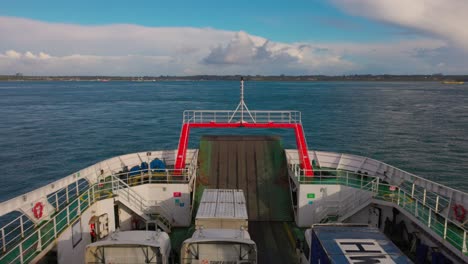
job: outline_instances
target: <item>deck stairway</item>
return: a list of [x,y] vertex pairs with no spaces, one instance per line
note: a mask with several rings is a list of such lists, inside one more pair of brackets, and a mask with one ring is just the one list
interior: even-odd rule
[[151,205],[133,190],[123,181],[113,175],[105,178],[104,180],[85,188],[80,189],[69,202],[60,207],[57,205],[58,210],[48,219],[34,225],[25,226],[26,220],[25,216],[19,216],[18,226],[12,227],[4,227],[0,229],[2,236],[1,241],[2,253],[0,256],[0,263],[25,263],[36,262],[45,255],[48,251],[54,247],[56,239],[78,219],[84,211],[97,201],[114,197],[117,200],[136,213],[140,215],[146,220],[156,223],[160,228],[167,232],[171,230],[171,222],[168,217],[168,212],[162,205],[158,204]]
[[323,210],[317,215],[317,219],[320,219],[320,223],[342,222],[367,206],[372,202],[374,189],[376,188],[376,181],[369,182],[359,190],[354,191],[341,198],[337,201],[327,203]]
[[123,181],[112,175],[112,192],[116,195],[115,199],[120,202],[141,217],[146,221],[154,221],[164,232],[171,233],[172,224],[170,220],[170,215],[168,211],[163,204],[159,203],[151,204],[142,197],[135,191]]
[[371,175],[342,170],[332,169],[314,170],[314,179],[307,178],[300,168],[298,163],[289,163],[289,169],[290,175],[294,176],[294,182],[302,184],[336,184],[355,188],[367,192],[367,197],[360,197],[359,203],[351,197],[346,199],[353,203],[357,210],[345,210],[340,208],[345,207],[349,207],[345,204],[339,205],[335,204],[331,205],[321,213],[321,218],[323,222],[329,222],[334,220],[341,221],[368,205],[370,203],[382,203],[396,208],[413,218],[423,231],[431,234],[432,236],[441,238],[443,246],[454,249],[455,252],[458,251],[457,257],[466,261],[468,258],[468,241],[467,237],[468,229],[461,223],[455,220],[451,214],[449,198],[426,189],[413,183],[407,182],[403,182],[398,186],[393,186],[383,181],[379,178]]

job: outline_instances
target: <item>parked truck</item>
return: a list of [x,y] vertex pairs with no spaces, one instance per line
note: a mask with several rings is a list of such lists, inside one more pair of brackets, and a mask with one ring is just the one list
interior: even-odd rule
[[184,241],[181,250],[181,263],[202,264],[220,263],[253,264],[257,263],[257,250],[255,242],[251,240],[248,231],[248,217],[244,194],[242,190],[214,189],[205,189],[203,193],[195,219],[196,229],[192,237]]
[[389,263],[413,263],[410,259],[403,254],[398,247],[376,228],[367,225],[345,224],[318,224],[313,226],[305,231],[305,238],[306,242],[301,259],[301,263],[319,264],[358,263],[364,264],[369,263]]

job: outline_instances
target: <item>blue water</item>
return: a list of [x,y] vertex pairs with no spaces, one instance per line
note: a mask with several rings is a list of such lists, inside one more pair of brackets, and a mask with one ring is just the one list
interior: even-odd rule
[[[217,109],[234,110],[239,100],[239,82],[164,82],[146,83],[124,82],[2,82],[0,86],[0,165],[1,171],[0,202],[39,187],[107,158],[122,154],[140,151],[177,148],[183,109]],[[436,83],[324,82],[246,82],[246,102],[251,110],[302,110],[302,119],[309,147],[313,149],[349,153],[372,157],[416,174],[467,191],[468,187],[467,175],[468,163],[468,85],[453,86]],[[228,130],[194,130],[191,136],[191,147],[197,147],[197,140],[201,134],[240,133],[266,133],[262,130]],[[283,136],[285,147],[296,147],[292,131],[276,130],[272,133]]]

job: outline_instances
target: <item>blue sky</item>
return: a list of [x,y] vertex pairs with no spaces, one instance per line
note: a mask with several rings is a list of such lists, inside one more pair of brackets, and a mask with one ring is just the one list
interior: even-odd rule
[[[36,59],[35,64],[42,65],[39,60],[57,63],[60,59],[75,63],[70,57],[89,60],[93,58],[104,67],[106,62],[115,61],[125,57],[122,63],[129,63],[128,56],[132,57],[132,65],[138,65],[138,58],[143,65],[155,67],[159,64],[164,64],[159,71],[172,74],[209,73],[217,74],[235,73],[250,66],[249,70],[261,74],[286,73],[290,74],[405,73],[430,73],[435,72],[462,73],[468,69],[466,64],[465,35],[459,32],[466,18],[453,12],[468,6],[458,0],[443,1],[443,10],[439,11],[439,0],[392,0],[366,0],[228,1],[72,1],[17,1],[0,1],[0,16],[3,20],[0,26],[0,32],[32,31],[36,33],[29,40],[19,34],[1,34],[4,43],[0,43],[0,74],[8,74],[6,64],[15,66],[8,69],[29,71],[35,74],[45,74],[39,66],[33,67],[23,60]],[[119,47],[112,47],[116,39],[122,40],[126,34],[134,38],[134,32],[147,30],[156,36],[135,39]],[[101,70],[107,74],[137,74],[142,71],[135,66],[125,71],[123,66],[117,70]],[[186,29],[200,30],[199,34],[191,33],[208,41],[191,45]],[[181,59],[176,56],[177,51],[166,46],[198,51],[190,52],[191,61]],[[100,35],[108,36],[109,50],[101,49],[106,43]],[[64,34],[64,29],[76,29],[76,35]],[[86,42],[87,48],[72,44],[73,39],[82,45]],[[168,41],[161,33],[172,36]],[[136,27],[131,29],[121,24],[128,24]],[[270,66],[272,62],[280,64],[275,68]],[[458,26],[447,30],[451,23]],[[147,42],[145,45],[134,41]],[[388,61],[395,65],[389,67]]]
[[309,41],[372,41],[385,39],[400,32],[398,28],[380,23],[375,23],[364,18],[348,15],[326,1],[315,0],[277,1],[248,1],[244,0],[236,1],[137,1],[30,1],[17,0],[1,2],[0,15],[9,16],[24,17],[43,21],[73,23],[85,25],[95,25],[125,23],[159,27],[163,26],[176,27],[210,27],[218,29],[236,31],[246,31],[252,34],[262,36],[274,41],[288,42]]

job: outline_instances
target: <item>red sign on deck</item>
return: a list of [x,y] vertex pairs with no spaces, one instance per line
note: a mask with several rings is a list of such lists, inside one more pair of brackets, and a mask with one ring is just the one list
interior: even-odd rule
[[181,197],[181,192],[173,192],[173,197]]

